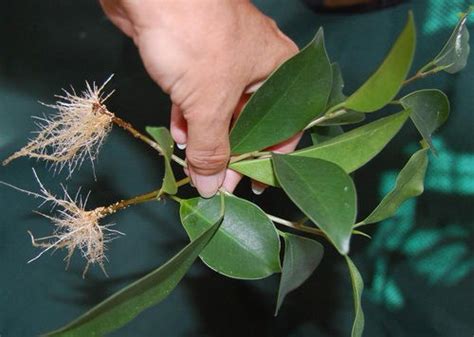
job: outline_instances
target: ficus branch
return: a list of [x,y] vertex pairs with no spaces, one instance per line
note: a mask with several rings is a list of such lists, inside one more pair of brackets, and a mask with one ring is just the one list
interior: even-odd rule
[[305,130],[309,129],[314,126],[318,125],[330,119],[337,117],[339,117],[347,113],[349,111],[341,107],[341,109],[336,110],[331,112],[329,112],[322,116],[310,122],[304,129]]
[[[145,135],[138,130],[130,123],[114,115],[112,122],[129,133],[134,137],[144,142],[162,155],[164,154],[164,152],[160,145],[149,137]],[[330,119],[344,115],[348,112],[346,109],[338,108],[342,104],[338,104],[327,111],[323,116],[316,119],[309,123],[303,130],[304,131],[316,125],[318,125]],[[254,151],[252,152],[246,153],[230,158],[229,164],[235,163],[241,161],[248,159],[263,158],[269,157],[271,153],[270,151]],[[174,154],[172,154],[171,159],[182,167],[186,168],[187,165],[186,161]]]
[[[163,195],[161,188],[149,192],[141,195],[136,196],[132,198],[119,201],[104,208],[105,209],[101,212],[105,215],[109,215],[133,205],[155,200],[159,197]],[[180,187],[189,183],[191,178],[187,177],[176,182],[176,186]],[[175,201],[177,199],[171,198]]]
[[[134,205],[155,200],[162,195],[162,190],[159,188],[147,193],[133,197],[133,198],[121,200],[104,208],[102,212],[104,216],[116,213],[117,211],[122,210],[131,206]],[[325,234],[320,230],[316,228],[312,228],[301,224],[302,223],[293,222],[289,220],[283,219],[273,215],[265,213],[268,218],[275,223],[300,231],[320,236],[325,237]],[[189,177],[187,177],[177,182],[177,186],[180,187],[189,183],[190,181]],[[182,199],[176,196],[172,195],[168,195],[169,199],[176,201],[176,202],[181,203]],[[225,194],[232,195],[231,193],[225,191]]]
[[[133,198],[122,200],[104,208],[102,212],[103,216],[109,215],[134,205],[155,200],[163,194],[161,188],[144,194],[133,197]],[[273,222],[293,229],[299,231],[327,238],[326,235],[319,229],[303,225],[301,222],[295,222],[285,219],[266,213],[264,214]],[[180,187],[189,183],[190,181],[189,177],[187,177],[177,182],[177,186]],[[166,195],[170,199],[180,203],[184,200],[174,195]],[[359,231],[355,231],[352,233],[367,236],[365,233]],[[225,191],[225,194],[232,195],[231,193]]]
[[325,237],[327,236],[320,230],[316,228],[309,227],[296,222],[294,222],[271,215],[266,213],[267,217],[272,221],[281,225],[300,231],[320,236]]
[[249,159],[259,158],[270,155],[272,153],[269,151],[253,151],[255,152],[244,153],[244,154],[233,157],[232,156],[229,162],[229,164],[230,164],[242,161],[242,160]]
[[[112,122],[118,126],[128,132],[134,137],[139,139],[157,151],[158,151],[162,156],[164,152],[160,145],[149,137],[145,135],[139,131],[128,122],[114,115]],[[252,151],[254,152],[245,153],[241,155],[233,157],[230,159],[229,163],[233,163],[247,159],[252,158],[258,158],[271,154],[267,151]],[[172,160],[184,168],[188,167],[186,161],[174,154],[171,157]]]
[[[114,116],[112,121],[117,125],[131,134],[136,138],[137,138],[144,142],[157,151],[158,151],[162,156],[164,152],[160,145],[154,141],[150,138],[140,132],[136,129],[129,123],[118,117]],[[183,167],[188,167],[185,161],[179,157],[173,154],[171,159],[178,164]]]
[[[116,213],[119,210],[124,209],[132,205],[155,200],[163,195],[162,188],[134,197],[130,199],[122,200],[104,208],[104,215]],[[145,143],[163,155],[164,152],[160,145],[149,137],[143,134],[135,128],[129,123],[118,117],[114,116],[112,121],[117,125]],[[265,213],[269,219],[275,223],[303,232],[324,237],[327,236],[319,229],[307,226],[299,222],[295,222],[277,217],[273,215]],[[342,116],[350,112],[344,106],[344,101],[332,107],[322,116],[315,119],[308,124],[303,130],[304,131],[314,126],[319,125],[330,119]],[[402,85],[406,85],[412,82],[443,70],[445,67],[440,66],[436,67],[435,63],[431,62],[424,66],[413,76],[405,81]],[[265,158],[269,156],[271,152],[267,151],[252,151],[254,152],[245,153],[231,158],[229,163],[234,163],[248,159]],[[174,154],[171,159],[183,167],[187,167],[187,162]],[[178,187],[182,186],[190,182],[189,176],[177,182]],[[167,195],[170,199],[179,203],[183,200],[176,196]],[[369,237],[368,235],[355,229],[352,233]],[[393,101],[389,104],[399,104],[399,101]],[[353,227],[356,228],[362,224],[358,223]],[[232,194],[227,192],[231,196]]]
[[411,83],[416,80],[424,78],[430,75],[435,74],[445,69],[450,66],[437,66],[432,62],[431,62],[424,66],[413,76],[404,81],[403,85],[406,85]]
[[[112,118],[113,123],[128,132],[134,137],[139,139],[157,151],[158,151],[162,156],[164,152],[160,145],[149,137],[145,135],[136,129],[133,125],[118,117],[114,115],[113,120]],[[233,157],[230,159],[229,163],[233,163],[247,159],[259,158],[271,154],[267,151],[252,151],[254,152],[245,153],[241,155]],[[172,154],[171,159],[175,162],[184,168],[188,167],[186,161],[174,154]]]

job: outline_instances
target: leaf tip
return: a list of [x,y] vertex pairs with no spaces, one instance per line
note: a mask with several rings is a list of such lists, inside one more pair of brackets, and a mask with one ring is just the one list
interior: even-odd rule
[[281,305],[281,303],[277,303],[277,305],[273,316],[276,317],[278,316],[280,307]]
[[350,248],[350,236],[344,237],[340,244],[339,249],[340,253],[343,255],[347,256],[349,252]]
[[324,29],[321,25],[321,27],[319,27],[315,36],[315,39],[319,39],[324,38]]
[[312,46],[316,47],[320,45],[322,45],[325,52],[327,54],[326,52],[324,34],[324,29],[321,25],[317,31],[313,39],[308,45],[308,46]]

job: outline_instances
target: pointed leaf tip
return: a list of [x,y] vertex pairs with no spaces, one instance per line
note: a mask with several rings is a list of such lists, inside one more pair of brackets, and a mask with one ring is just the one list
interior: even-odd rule
[[166,263],[154,271],[136,281],[113,295],[61,329],[47,334],[44,336],[65,337],[81,337],[85,336],[96,337],[102,336],[121,327],[133,319],[144,310],[159,303],[169,295],[186,273],[199,254],[213,237],[218,229],[222,221],[222,216],[217,218],[217,221],[192,242],[191,242]]

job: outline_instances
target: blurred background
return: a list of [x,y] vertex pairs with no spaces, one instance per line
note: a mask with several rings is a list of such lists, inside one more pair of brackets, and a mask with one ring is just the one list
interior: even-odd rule
[[[442,89],[450,97],[452,109],[449,121],[434,138],[440,155],[431,158],[426,181],[426,191],[419,199],[406,201],[396,218],[368,227],[373,240],[355,237],[351,248],[354,261],[359,267],[366,285],[362,303],[367,317],[365,336],[382,337],[465,337],[474,335],[474,266],[473,245],[474,223],[474,178],[473,105],[474,63],[472,57],[466,69],[457,75],[444,74],[417,82],[405,90],[434,87]],[[117,90],[108,103],[109,109],[141,129],[148,125],[169,125],[169,99],[146,75],[134,45],[107,20],[95,0],[71,1],[4,0],[0,19],[0,158],[4,158],[25,144],[34,126],[31,116],[49,112],[37,102],[51,103],[63,87],[83,88],[85,80],[101,82],[112,73],[116,74],[108,88]],[[109,279],[96,266],[82,279],[84,261],[76,254],[68,271],[64,271],[63,250],[30,264],[25,263],[40,252],[30,244],[27,229],[42,237],[52,231],[48,220],[32,213],[40,201],[0,185],[0,337],[35,336],[63,325],[129,283],[165,262],[187,243],[187,236],[179,222],[177,205],[169,201],[141,205],[114,215],[117,229],[128,234],[109,245],[107,268]],[[160,305],[144,312],[135,320],[110,336],[227,336],[306,336],[337,337],[349,336],[353,315],[352,293],[345,262],[327,245],[325,257],[313,276],[300,289],[289,295],[277,319],[273,315],[279,276],[275,275],[265,280],[249,282],[223,278],[197,262],[175,291]],[[457,20],[457,13],[469,7],[469,0],[423,0],[403,1],[401,5],[364,13],[316,13],[300,0],[257,0],[255,4],[278,22],[280,28],[301,46],[309,42],[319,26],[324,26],[330,59],[339,62],[346,83],[345,92],[350,94],[376,69],[405,23],[408,10],[413,9],[417,23],[418,45],[413,71],[435,56],[449,36]],[[152,151],[120,130],[115,128],[103,147],[96,165],[97,182],[87,164],[66,183],[70,191],[91,190],[90,207],[100,206],[152,190],[161,183],[162,160]],[[367,215],[393,184],[396,175],[420,139],[412,125],[407,125],[378,158],[354,174],[358,189],[360,218]],[[34,167],[45,185],[58,193],[65,175],[51,176],[44,163],[20,158],[6,167],[0,167],[0,180],[34,191],[38,189],[30,169]],[[289,207],[281,191],[269,190],[259,197],[249,194],[249,181],[243,181],[236,194],[249,198],[270,213],[293,219],[299,217],[297,210]]]

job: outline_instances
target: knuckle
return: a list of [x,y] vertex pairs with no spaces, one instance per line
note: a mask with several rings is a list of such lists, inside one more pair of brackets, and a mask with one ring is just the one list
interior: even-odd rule
[[180,109],[184,110],[184,106],[189,104],[193,91],[189,86],[189,81],[183,80],[183,78],[178,78],[171,84],[166,89],[170,96],[171,101],[176,105],[180,107]]
[[183,117],[187,122],[191,124],[194,123],[198,124],[201,120],[206,118],[206,116],[209,112],[207,110],[196,108],[197,104],[193,102],[189,102],[191,101],[191,97],[189,97],[184,101],[182,105],[182,111]]
[[287,49],[289,53],[290,57],[299,52],[299,49],[295,42],[294,43],[291,39],[287,39],[286,44],[287,42]]
[[189,150],[187,154],[187,160],[190,165],[201,174],[211,174],[219,171],[225,168],[230,155],[228,149],[219,149],[203,150]]
[[278,26],[275,20],[269,17],[267,17],[267,22],[270,28],[276,31],[279,30]]
[[299,50],[298,46],[289,38],[285,35],[281,33],[280,40],[280,49],[279,58],[283,60],[285,60],[295,55]]
[[279,66],[284,62],[291,58],[292,57],[298,52],[298,48],[294,42],[287,38],[286,38],[282,40],[273,60],[273,69],[277,68]]

